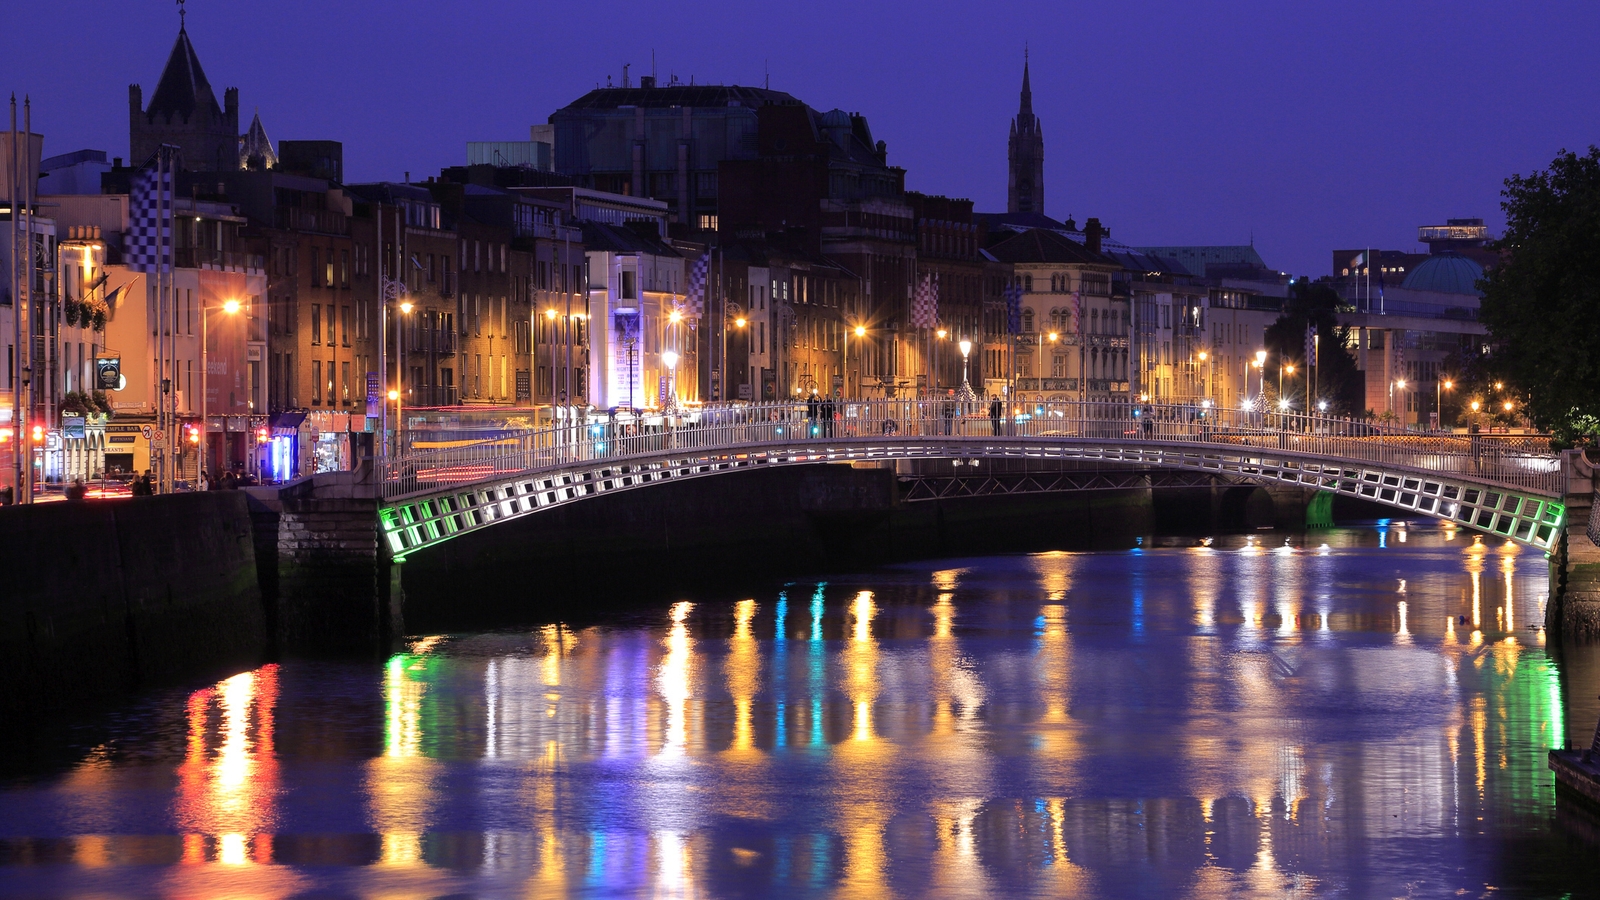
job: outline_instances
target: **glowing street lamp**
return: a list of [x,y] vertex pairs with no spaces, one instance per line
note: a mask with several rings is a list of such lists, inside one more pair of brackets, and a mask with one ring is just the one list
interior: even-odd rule
[[1439,419],[1439,427],[1443,429],[1442,404],[1442,390],[1454,388],[1453,380],[1447,379],[1440,380],[1436,378],[1436,406],[1435,411]]

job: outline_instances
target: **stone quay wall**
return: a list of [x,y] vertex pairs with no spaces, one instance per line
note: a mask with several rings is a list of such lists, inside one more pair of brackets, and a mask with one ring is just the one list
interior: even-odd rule
[[237,492],[206,492],[183,495],[0,508],[0,720],[108,701],[137,689],[248,667],[260,661],[267,646],[266,620],[246,496]]

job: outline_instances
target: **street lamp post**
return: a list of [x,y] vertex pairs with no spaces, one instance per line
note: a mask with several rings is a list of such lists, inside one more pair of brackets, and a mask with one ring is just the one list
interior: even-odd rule
[[958,345],[962,355],[963,364],[962,383],[958,393],[958,399],[964,402],[971,402],[976,400],[976,395],[969,383],[969,357],[972,346],[972,341],[968,339],[962,339]]
[[[857,400],[861,397],[860,388],[862,375],[861,371],[864,361],[864,339],[867,333],[866,328],[858,324],[854,329],[854,334],[858,340],[857,353],[857,375],[854,395]],[[848,357],[845,364],[848,373]]]
[[1436,414],[1438,418],[1438,427],[1442,430],[1444,426],[1442,412],[1442,389],[1453,389],[1453,381],[1448,379],[1442,380],[1436,379]]
[[[1268,353],[1265,349],[1255,351],[1253,365],[1258,371],[1258,394],[1264,395],[1264,366]],[[1251,401],[1252,407],[1254,403],[1248,389],[1248,368],[1251,363],[1247,360],[1245,392],[1247,400]]]
[[[403,414],[403,377],[404,359],[402,347],[402,327],[398,314],[394,317],[395,333],[395,390],[391,392],[396,405],[395,440],[394,452],[398,454],[403,450],[401,443],[404,425]],[[399,313],[409,315],[414,307],[409,300],[401,300],[396,307]]]
[[1043,332],[1039,333],[1039,362],[1037,386],[1038,390],[1038,401],[1043,402],[1045,398],[1044,390],[1044,349],[1046,340],[1053,344],[1059,340],[1059,333],[1051,331],[1047,334]]
[[[204,436],[201,455],[208,456],[210,444],[209,433],[209,420],[207,408],[209,363],[208,358],[208,314],[210,310],[202,304],[201,313],[201,343],[202,385],[200,401],[201,434]],[[229,299],[222,304],[221,310],[228,315],[236,314],[242,307],[237,299]],[[201,459],[197,459],[197,479],[199,475]]]
[[1394,390],[1397,386],[1403,392],[1406,387],[1406,381],[1403,379],[1398,379],[1390,382],[1388,404],[1390,413],[1394,414],[1399,419],[1399,413],[1396,413],[1394,406]]
[[[727,359],[727,329],[723,328],[723,334],[722,373],[719,388],[719,399],[729,400],[727,385],[732,381],[732,371]],[[738,303],[729,303],[728,306],[734,316],[733,321],[735,328],[741,332],[747,327],[748,321],[745,317]],[[741,367],[741,376],[748,371],[748,343],[746,343],[745,363]],[[752,386],[752,398],[755,391]],[[846,357],[848,350],[846,346]],[[846,358],[846,369],[848,361]]]
[[670,349],[661,353],[661,361],[668,371],[668,390],[663,411],[669,415],[676,413],[678,406],[675,384],[675,367],[680,355],[675,351]]

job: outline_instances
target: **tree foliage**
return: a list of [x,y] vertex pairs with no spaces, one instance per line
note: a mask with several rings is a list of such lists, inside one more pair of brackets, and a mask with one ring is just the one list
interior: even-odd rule
[[[1269,353],[1266,369],[1269,384],[1275,384],[1273,377],[1280,365],[1294,364],[1297,371],[1292,383],[1286,378],[1284,392],[1300,411],[1325,400],[1330,414],[1360,414],[1364,382],[1349,349],[1349,329],[1338,325],[1337,312],[1343,301],[1327,284],[1300,282],[1293,286],[1281,316],[1265,332],[1265,348]],[[1321,336],[1316,350],[1315,395],[1307,397],[1310,373],[1306,371],[1305,335],[1308,324]]]
[[1591,146],[1586,156],[1562,150],[1546,171],[1507,178],[1502,196],[1508,226],[1498,246],[1505,258],[1484,280],[1480,317],[1492,337],[1493,363],[1536,426],[1552,431],[1564,443],[1594,443],[1600,414],[1600,148]]

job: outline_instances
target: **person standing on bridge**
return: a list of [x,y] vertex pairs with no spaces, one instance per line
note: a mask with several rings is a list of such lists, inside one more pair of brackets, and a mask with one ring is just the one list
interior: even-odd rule
[[1142,425],[1144,438],[1148,440],[1152,438],[1155,425],[1153,416],[1154,412],[1152,406],[1148,402],[1144,404],[1142,411]]
[[989,414],[993,436],[1001,436],[1001,420],[1004,410],[1002,402],[998,395],[992,397],[989,406]]
[[838,391],[835,394],[824,400],[822,404],[823,433],[825,437],[833,437],[835,433],[835,418],[837,410]]
[[818,422],[820,411],[820,405],[818,396],[814,390],[808,395],[807,406],[807,420],[808,424],[807,437],[813,437],[819,434]]
[[947,396],[941,406],[941,415],[944,435],[949,436],[953,431],[953,423],[956,413],[955,393],[953,389],[947,390]]

